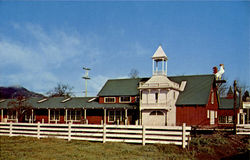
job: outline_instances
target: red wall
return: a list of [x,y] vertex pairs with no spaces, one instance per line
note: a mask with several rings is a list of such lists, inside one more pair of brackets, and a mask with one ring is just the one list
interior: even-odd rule
[[[208,99],[208,103],[205,105],[189,105],[177,106],[176,109],[176,123],[177,125],[181,125],[184,123],[186,123],[186,125],[197,126],[211,126],[210,123],[210,118],[207,118],[207,111],[210,110],[217,111],[217,118],[215,118],[215,125],[212,126],[217,126],[218,124],[218,117],[219,115],[218,110],[218,106],[217,91],[216,87],[212,86],[211,88],[210,95]],[[212,105],[211,101],[212,91],[214,92],[214,102]]]

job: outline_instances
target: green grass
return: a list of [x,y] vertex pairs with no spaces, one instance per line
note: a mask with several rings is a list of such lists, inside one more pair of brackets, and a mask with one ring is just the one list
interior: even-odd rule
[[185,150],[182,149],[181,146],[171,145],[163,145],[159,144],[142,146],[142,145],[119,143],[102,143],[82,141],[73,141],[73,140],[69,142],[65,140],[50,138],[37,140],[36,138],[18,137],[6,137],[2,136],[0,139],[0,160],[17,160],[15,159],[23,160],[76,160],[80,159],[93,160],[97,159],[100,160],[110,159],[108,160],[117,159],[134,159],[138,160],[157,159],[194,159],[194,157]]

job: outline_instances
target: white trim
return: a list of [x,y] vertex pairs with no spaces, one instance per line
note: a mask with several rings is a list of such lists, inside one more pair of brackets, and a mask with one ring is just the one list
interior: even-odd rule
[[[122,103],[130,103],[132,98],[130,97],[132,96],[122,96],[120,97],[119,98],[119,102]],[[129,101],[121,101],[121,98],[123,97],[127,97],[125,98],[129,97]]]
[[[116,103],[116,97],[104,97],[104,103]],[[105,100],[109,98],[113,98],[114,100],[114,102],[108,102]]]

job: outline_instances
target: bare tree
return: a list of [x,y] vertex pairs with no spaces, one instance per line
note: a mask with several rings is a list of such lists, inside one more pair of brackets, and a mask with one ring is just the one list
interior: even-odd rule
[[133,68],[133,70],[132,68],[129,74],[129,77],[132,78],[138,78],[139,76],[139,71],[138,70]]
[[18,116],[17,119],[21,122],[26,114],[29,118],[31,116],[32,112],[32,107],[33,109],[32,105],[27,102],[24,96],[20,96],[18,97],[14,100],[10,101],[7,105],[12,108],[9,110],[13,113],[16,112]]
[[48,95],[51,97],[56,97],[65,96],[70,97],[75,95],[72,93],[72,91],[73,87],[72,87],[67,84],[58,83],[56,87],[53,87],[55,88],[47,92],[47,96]]

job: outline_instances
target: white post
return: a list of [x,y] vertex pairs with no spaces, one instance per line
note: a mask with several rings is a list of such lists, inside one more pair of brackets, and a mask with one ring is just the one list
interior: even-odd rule
[[245,113],[243,113],[242,116],[243,120],[243,124],[245,124]]
[[48,123],[50,123],[50,109],[48,109]]
[[154,60],[152,60],[152,75],[154,75]]
[[129,124],[128,123],[127,110],[126,108],[125,110],[125,125]]
[[9,136],[12,137],[12,120],[10,123],[10,129]]
[[72,124],[71,120],[68,125],[68,141],[71,141],[71,122]]
[[240,124],[240,113],[238,113],[237,116],[237,124]]
[[42,124],[44,124],[44,119],[42,119]]
[[65,109],[65,121],[67,125],[67,109]]
[[143,124],[142,128],[143,126],[142,131],[142,144],[143,146],[147,143],[145,141],[146,139],[146,128]]
[[106,124],[106,109],[104,109],[104,124]]
[[183,123],[182,130],[182,148],[185,148],[186,146],[186,123]]
[[18,124],[18,112],[16,110],[16,121]]
[[162,59],[162,73],[164,76],[164,59]]
[[106,124],[103,124],[103,143],[106,143]]
[[85,124],[87,119],[86,116],[86,109],[84,107],[84,118]]
[[34,120],[34,110],[32,109],[31,121],[33,124]]
[[1,122],[3,122],[3,109],[1,109]]
[[38,122],[37,127],[37,138],[40,139],[40,122]]

